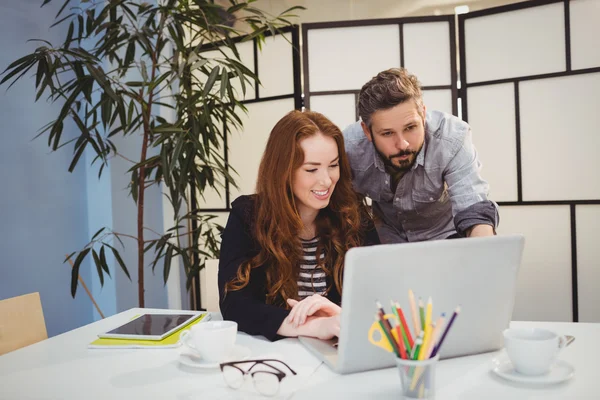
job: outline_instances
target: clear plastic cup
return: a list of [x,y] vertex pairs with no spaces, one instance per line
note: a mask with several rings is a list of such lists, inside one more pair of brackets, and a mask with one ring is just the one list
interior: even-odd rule
[[396,363],[399,370],[402,390],[403,399],[428,399],[430,400],[435,398],[435,381],[436,369],[439,359],[439,354],[430,359],[419,361],[396,358]]

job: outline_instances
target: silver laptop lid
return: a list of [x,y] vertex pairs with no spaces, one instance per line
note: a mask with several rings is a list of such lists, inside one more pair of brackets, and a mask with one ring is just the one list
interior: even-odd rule
[[[461,305],[461,311],[445,341],[440,354],[444,358],[496,350],[503,346],[502,332],[509,324],[513,309],[517,275],[521,260],[524,241],[523,235],[513,235],[482,238],[456,239],[403,244],[370,246],[352,249],[346,254],[342,302],[341,331],[338,349],[337,371],[344,373],[395,366],[394,357],[369,343],[367,333],[374,320],[377,299],[383,304],[387,313],[391,313],[390,300],[399,301],[408,321],[411,321],[408,294],[409,289],[413,290],[416,298],[421,297],[425,303],[430,295],[433,300],[432,321],[436,320],[442,312],[446,312],[447,322],[457,305]],[[412,322],[408,322],[413,332]]]

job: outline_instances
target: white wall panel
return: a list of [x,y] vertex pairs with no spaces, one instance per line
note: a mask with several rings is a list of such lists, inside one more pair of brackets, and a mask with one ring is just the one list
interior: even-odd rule
[[448,89],[444,90],[423,90],[423,101],[428,110],[436,110],[452,114],[452,94],[451,90]]
[[403,25],[404,66],[412,73],[416,74],[423,86],[428,86],[451,85],[451,70],[449,26],[449,22],[443,21],[444,22],[411,23]]
[[256,180],[261,159],[270,133],[275,124],[286,114],[294,109],[294,99],[278,100],[247,104],[248,115],[241,115],[243,122],[243,132],[232,132],[228,143],[229,151],[229,162],[239,176],[232,171],[235,180],[239,187],[238,190],[230,184],[230,201],[235,200],[240,194],[255,194]]
[[570,213],[569,206],[505,206],[500,208],[500,225],[498,230],[499,234],[521,233],[525,235],[525,244],[522,263],[518,278],[516,300],[512,320],[541,321],[572,321],[571,259],[570,232]]
[[473,141],[479,154],[479,158],[483,166],[482,175],[490,185],[490,197],[495,201],[518,201],[517,178],[516,131],[514,93],[514,87],[513,83],[494,85],[468,88],[467,92],[468,104],[468,117],[473,133]]
[[600,0],[577,0],[570,2],[570,26],[571,48],[571,65],[572,69],[578,69],[600,67],[600,48],[599,44],[600,32]]
[[293,47],[291,43],[292,37],[291,33],[287,33],[282,35],[277,35],[266,38],[262,49],[258,53],[258,72],[261,83],[259,90],[259,96],[262,98],[274,96],[294,94],[293,59]]
[[595,73],[548,79],[526,81],[519,84],[522,155],[523,200],[573,200],[600,199],[600,111],[600,73]]
[[465,26],[466,73],[468,83],[562,71],[566,69],[565,48],[564,8],[562,2],[481,17],[465,19]]
[[600,225],[600,205],[577,205],[576,211],[577,262],[578,270],[578,295],[579,317],[579,322],[600,322],[600,251],[598,229]]
[[380,71],[400,66],[399,25],[382,25],[380,26],[373,26],[321,29],[308,29],[308,35],[309,83],[311,92],[320,91],[347,90],[359,89],[369,80]]
[[333,95],[311,96],[310,99],[310,106],[311,110],[324,114],[327,117],[342,130],[356,121],[355,98],[354,94],[345,94],[341,95]]

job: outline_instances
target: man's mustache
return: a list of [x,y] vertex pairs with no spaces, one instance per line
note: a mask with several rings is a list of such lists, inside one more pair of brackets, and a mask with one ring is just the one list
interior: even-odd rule
[[416,151],[406,150],[398,153],[389,157],[390,159],[395,158],[403,157],[404,156],[408,156],[414,154],[416,154]]

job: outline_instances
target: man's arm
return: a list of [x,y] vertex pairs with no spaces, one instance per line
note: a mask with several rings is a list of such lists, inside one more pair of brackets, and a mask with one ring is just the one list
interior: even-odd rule
[[481,164],[478,159],[477,153],[472,141],[471,131],[469,127],[463,140],[444,172],[444,179],[447,184],[453,210],[455,228],[459,234],[470,237],[494,235],[499,220],[498,209],[496,204],[488,199],[489,184],[480,176]]

